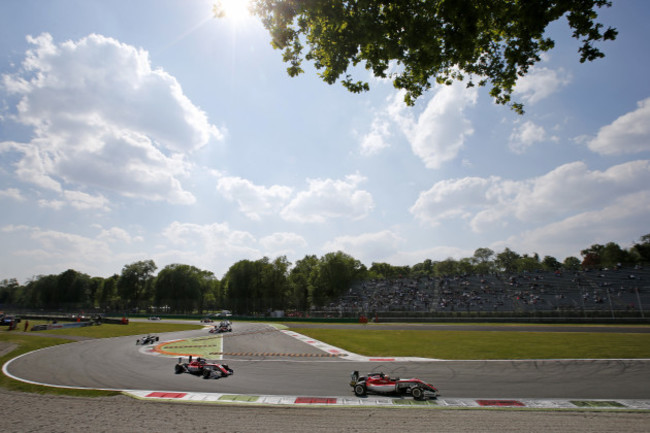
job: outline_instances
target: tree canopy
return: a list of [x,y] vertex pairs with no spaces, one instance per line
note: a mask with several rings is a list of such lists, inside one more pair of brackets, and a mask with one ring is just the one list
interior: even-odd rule
[[69,269],[57,275],[42,275],[34,277],[23,286],[14,279],[0,279],[0,310],[12,305],[24,308],[67,310],[138,311],[188,313],[228,309],[237,314],[263,315],[275,310],[285,310],[289,313],[304,312],[326,307],[347,294],[354,285],[377,280],[390,280],[396,282],[405,278],[430,280],[434,278],[453,279],[458,276],[498,274],[512,275],[545,272],[557,273],[609,268],[618,270],[628,266],[643,267],[650,265],[650,234],[645,234],[630,248],[623,248],[616,243],[594,244],[581,251],[582,260],[576,257],[566,257],[562,263],[548,254],[541,259],[538,253],[520,254],[508,248],[498,253],[484,247],[476,249],[473,256],[456,259],[450,257],[442,261],[425,260],[412,266],[375,262],[368,268],[357,259],[341,251],[327,253],[320,258],[315,255],[308,255],[292,264],[284,255],[274,259],[242,260],[232,264],[220,282],[213,273],[190,265],[182,264],[168,264],[154,277],[157,266],[153,260],[138,261],[124,266],[121,274],[115,274],[107,278],[94,277]]
[[117,290],[120,297],[124,302],[128,303],[130,307],[137,307],[139,303],[149,297],[151,290],[151,283],[154,278],[154,273],[157,268],[153,260],[143,260],[124,266],[121,274],[117,282]]
[[611,0],[405,0],[396,1],[354,0],[253,0],[253,10],[271,35],[273,48],[283,50],[283,59],[288,65],[288,74],[293,77],[303,72],[303,60],[311,61],[325,83],[332,84],[339,80],[349,91],[357,93],[370,89],[366,81],[355,81],[350,70],[360,64],[377,77],[391,79],[395,87],[405,91],[405,101],[409,106],[435,83],[446,84],[466,80],[468,86],[491,84],[490,93],[497,103],[510,105],[516,112],[523,113],[523,105],[510,100],[518,78],[523,77],[540,58],[541,54],[553,48],[556,43],[544,33],[548,25],[565,16],[573,37],[582,42],[579,50],[580,62],[590,61],[605,56],[594,44],[603,41],[616,39],[617,30],[597,22],[597,9],[611,6]]
[[155,280],[154,289],[154,298],[156,306],[168,306],[174,311],[192,312],[196,310],[202,311],[207,296],[214,300],[214,294],[210,295],[216,287],[216,279],[211,272],[201,270],[193,266],[181,264],[172,264],[163,268],[158,274]]

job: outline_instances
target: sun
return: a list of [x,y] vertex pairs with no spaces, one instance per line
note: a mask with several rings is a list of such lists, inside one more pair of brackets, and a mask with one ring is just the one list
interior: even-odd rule
[[217,0],[214,9],[215,15],[221,18],[229,19],[238,22],[251,17],[251,14],[249,10],[250,0]]

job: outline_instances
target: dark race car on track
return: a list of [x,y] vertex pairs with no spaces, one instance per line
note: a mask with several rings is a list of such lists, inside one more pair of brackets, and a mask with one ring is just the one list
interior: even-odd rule
[[359,397],[365,396],[369,393],[381,395],[390,395],[399,396],[410,395],[416,400],[424,400],[427,398],[435,398],[439,395],[438,390],[434,386],[416,378],[401,379],[399,378],[393,378],[383,373],[369,373],[365,376],[360,376],[358,371],[354,371],[351,376],[350,386],[353,387],[355,395]]
[[152,344],[159,341],[159,337],[157,336],[148,335],[136,340],[136,345],[143,345]]
[[217,333],[232,332],[232,329],[231,322],[227,320],[222,320],[219,325],[216,325],[208,331],[211,333]]
[[188,373],[195,375],[201,376],[205,379],[226,377],[231,375],[235,372],[227,365],[209,361],[198,356],[194,361],[190,355],[189,362],[184,363],[180,357],[178,362],[175,366],[175,374]]

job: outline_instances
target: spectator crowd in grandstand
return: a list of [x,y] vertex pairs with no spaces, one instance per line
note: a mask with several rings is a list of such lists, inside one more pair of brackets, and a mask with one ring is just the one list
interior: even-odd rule
[[356,284],[343,296],[328,305],[325,310],[330,313],[348,316],[352,314],[368,314],[372,317],[375,313],[386,312],[424,313],[447,312],[504,312],[527,313],[540,311],[639,311],[643,314],[650,306],[650,270],[638,266],[630,269],[621,268],[583,271],[559,272],[542,271],[509,275],[498,273],[478,275],[462,275],[443,277],[433,277],[378,279],[363,281]]

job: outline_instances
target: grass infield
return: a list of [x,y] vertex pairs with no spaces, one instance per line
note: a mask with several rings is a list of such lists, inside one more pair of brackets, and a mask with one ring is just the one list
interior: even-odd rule
[[100,326],[91,326],[79,328],[64,328],[37,332],[41,334],[69,335],[93,338],[107,338],[134,335],[141,335],[169,332],[192,330],[204,328],[201,324],[185,324],[153,322],[139,322],[131,321],[128,325],[112,324],[103,324]]
[[489,359],[599,359],[650,358],[650,334],[582,332],[578,333],[560,332],[479,331],[384,330],[344,330],[294,327],[295,331],[321,341],[357,354],[374,357],[392,356],[397,357],[420,357],[454,360]]

